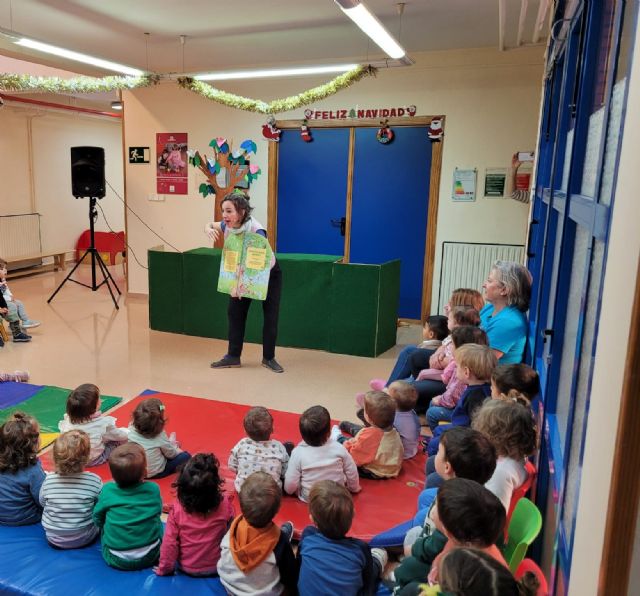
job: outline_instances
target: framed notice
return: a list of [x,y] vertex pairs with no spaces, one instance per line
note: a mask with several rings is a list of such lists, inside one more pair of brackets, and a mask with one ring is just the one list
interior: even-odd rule
[[453,175],[452,200],[459,202],[473,202],[476,198],[476,189],[477,169],[461,169],[455,168]]
[[489,198],[500,198],[504,197],[505,186],[506,182],[507,170],[506,168],[487,168],[485,174],[484,197]]
[[188,146],[188,133],[157,133],[156,140],[157,194],[188,194],[187,152]]

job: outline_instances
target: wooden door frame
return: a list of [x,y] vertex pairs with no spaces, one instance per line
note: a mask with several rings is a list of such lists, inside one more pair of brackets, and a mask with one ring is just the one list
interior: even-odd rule
[[629,585],[637,517],[639,509],[640,489],[640,451],[637,447],[638,433],[640,426],[640,335],[640,262],[636,278],[636,284],[629,336],[615,450],[612,468],[612,481],[610,490],[598,590],[598,595],[619,594],[627,594]]
[[[425,252],[423,266],[423,280],[421,310],[423,319],[430,314],[436,247],[437,221],[442,163],[443,139],[431,143],[432,150],[429,188]],[[312,120],[309,128],[350,128],[350,134],[346,205],[347,231],[345,237],[345,262],[349,262],[351,215],[351,198],[353,179],[353,164],[355,149],[355,128],[378,128],[381,124],[380,119],[335,119],[333,120]],[[269,240],[272,246],[276,247],[278,196],[278,162],[279,156],[278,143],[270,141],[268,150],[267,230]],[[409,118],[391,118],[387,120],[389,127],[428,127],[435,118],[442,121],[442,128],[444,132],[446,116],[417,116]],[[302,126],[304,120],[280,120],[275,123],[276,127],[283,130],[296,130]]]

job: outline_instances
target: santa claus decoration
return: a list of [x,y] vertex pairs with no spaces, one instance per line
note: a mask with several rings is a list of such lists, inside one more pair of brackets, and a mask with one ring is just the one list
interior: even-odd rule
[[274,142],[279,142],[282,131],[275,126],[275,119],[272,115],[262,127],[262,131],[263,137],[269,141]]

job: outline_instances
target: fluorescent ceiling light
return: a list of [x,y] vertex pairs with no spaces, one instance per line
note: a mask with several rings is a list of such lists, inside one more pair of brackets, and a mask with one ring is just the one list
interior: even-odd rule
[[193,79],[204,81],[230,80],[260,78],[297,76],[330,73],[343,72],[349,71],[357,67],[357,64],[345,64],[341,65],[335,65],[298,67],[275,69],[248,70],[238,71],[218,72],[195,75]]
[[117,63],[76,52],[23,37],[13,42],[18,45],[83,63],[88,64],[109,70],[132,76],[140,76],[144,74],[144,71]]
[[396,59],[400,59],[405,55],[405,51],[387,30],[381,22],[370,12],[366,6],[357,0],[335,0],[345,14],[352,19],[359,28],[390,57]]

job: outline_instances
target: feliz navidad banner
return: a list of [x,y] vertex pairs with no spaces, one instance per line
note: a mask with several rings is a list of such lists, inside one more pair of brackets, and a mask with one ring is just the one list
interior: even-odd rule
[[405,117],[413,117],[416,113],[416,105],[393,107],[366,109],[354,108],[331,110],[316,110],[306,109],[304,112],[305,119],[310,120],[314,119],[319,120],[348,119],[384,118]]

